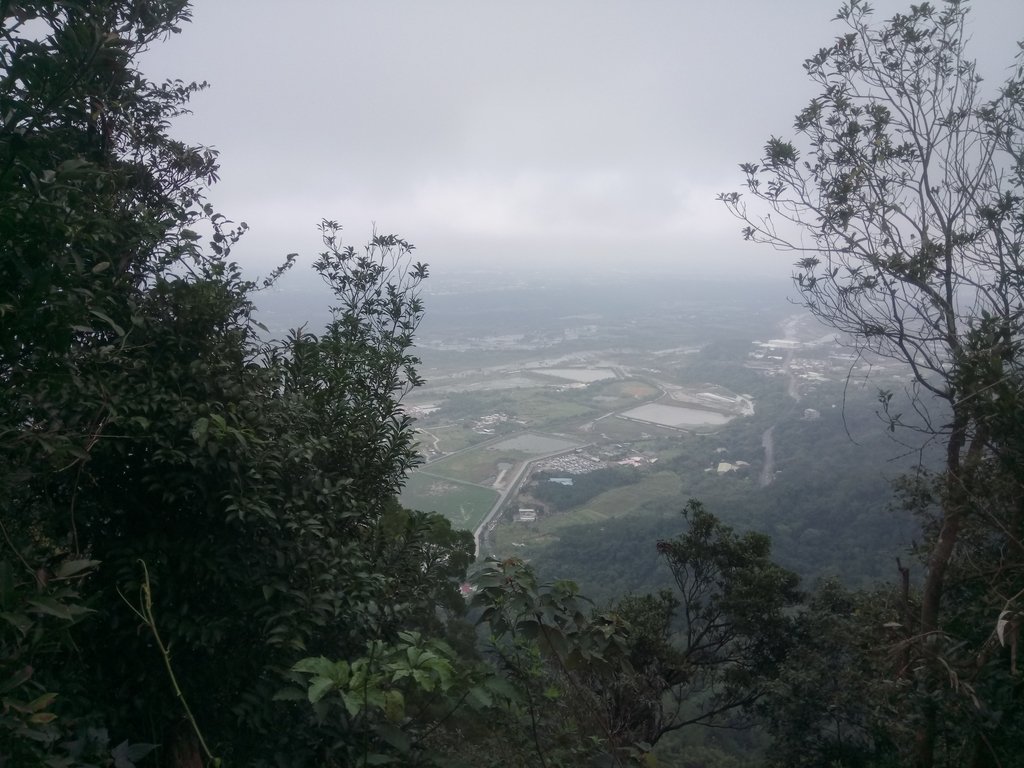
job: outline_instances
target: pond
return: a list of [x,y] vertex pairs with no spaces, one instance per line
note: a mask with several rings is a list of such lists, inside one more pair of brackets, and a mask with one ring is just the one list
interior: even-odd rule
[[620,414],[623,417],[665,426],[677,428],[716,426],[721,426],[732,420],[733,416],[713,411],[687,407],[652,403],[643,405]]

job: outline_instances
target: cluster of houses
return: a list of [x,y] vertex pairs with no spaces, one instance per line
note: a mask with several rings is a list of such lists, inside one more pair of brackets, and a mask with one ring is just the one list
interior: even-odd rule
[[594,456],[581,451],[559,455],[538,463],[535,470],[550,472],[566,473],[571,475],[582,474],[606,467],[606,462]]
[[513,419],[508,414],[501,412],[497,412],[479,417],[473,423],[472,430],[478,434],[491,435],[495,435],[497,425],[510,422],[520,424],[525,422]]

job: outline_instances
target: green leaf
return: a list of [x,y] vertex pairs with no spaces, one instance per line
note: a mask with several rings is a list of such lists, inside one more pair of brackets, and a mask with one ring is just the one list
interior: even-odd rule
[[124,329],[105,313],[96,309],[91,309],[89,314],[91,314],[107,323],[120,337],[125,335]]
[[73,617],[71,609],[67,606],[47,596],[34,597],[25,601],[39,612],[70,621]]
[[57,569],[55,576],[58,579],[66,579],[81,573],[100,564],[99,560],[91,560],[81,559],[79,560],[70,560],[62,562]]
[[126,740],[119,744],[111,750],[111,755],[114,759],[114,764],[115,768],[135,768],[136,762],[140,760],[161,745],[148,743],[141,743],[131,744]]
[[27,665],[16,672],[0,685],[0,693],[6,693],[19,687],[29,680],[32,676],[33,672],[33,668]]
[[363,709],[363,702],[362,697],[358,694],[345,691],[342,694],[343,703],[350,716],[354,717]]
[[322,656],[302,659],[292,667],[292,671],[309,674],[329,679],[340,687],[344,687],[349,682],[350,674],[350,668],[348,662],[344,661],[333,662]]
[[209,427],[209,419],[202,417],[194,421],[190,434],[194,441],[202,448],[207,442]]
[[41,695],[29,703],[27,706],[30,711],[39,712],[51,705],[57,697],[57,693],[53,692],[49,692]]
[[79,156],[70,159],[63,162],[58,166],[58,170],[62,173],[69,173],[90,165],[89,161]]
[[308,700],[314,704],[319,701],[329,692],[336,687],[335,681],[330,678],[324,677],[314,677],[311,681],[307,694]]
[[303,659],[292,666],[292,671],[303,673],[318,675],[326,677],[330,675],[330,672],[333,667],[333,663],[325,657],[321,656],[319,657],[311,657]]
[[398,689],[387,690],[384,696],[384,712],[387,719],[393,722],[397,722],[404,718],[405,712],[405,702],[404,697]]
[[289,686],[276,692],[273,697],[273,701],[303,701],[307,700],[308,695],[307,691],[295,686]]
[[0,619],[3,619],[12,625],[23,635],[28,633],[34,623],[28,616],[20,613],[0,612]]
[[493,698],[487,690],[483,687],[478,685],[471,688],[468,693],[468,698],[473,706],[478,709],[485,709],[493,706]]
[[422,690],[429,692],[434,690],[436,683],[435,679],[429,674],[420,670],[414,670],[412,676],[414,681],[419,685]]
[[1006,646],[1009,637],[1013,643],[1016,641],[1016,629],[1017,625],[1013,622],[1019,617],[1012,611],[1005,610],[1000,613],[997,621],[996,628],[997,638],[1001,646]]
[[397,751],[403,753],[408,753],[411,748],[411,742],[409,736],[402,730],[398,727],[389,723],[380,723],[375,726],[374,730],[381,739]]
[[494,676],[483,681],[483,685],[487,690],[504,699],[511,701],[515,701],[519,699],[519,693],[512,684],[502,677]]

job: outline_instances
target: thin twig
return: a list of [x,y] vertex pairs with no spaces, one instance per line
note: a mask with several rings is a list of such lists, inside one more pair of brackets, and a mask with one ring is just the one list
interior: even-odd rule
[[140,588],[140,599],[141,607],[137,608],[121,595],[130,608],[138,615],[149,628],[158,647],[175,694],[178,699],[208,761],[214,768],[218,768],[223,763],[219,757],[215,757],[209,748],[177,680],[170,661],[170,655],[159,634],[154,617],[152,602],[152,590],[147,566],[144,560],[138,559],[143,571],[143,583]]
[[40,583],[40,578],[36,571],[25,559],[21,553],[14,544],[2,520],[0,520],[0,529],[9,547],[25,568],[27,572],[31,574],[38,584]]

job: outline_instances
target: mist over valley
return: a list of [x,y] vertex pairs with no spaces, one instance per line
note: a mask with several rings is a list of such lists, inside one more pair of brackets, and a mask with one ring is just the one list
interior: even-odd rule
[[[585,593],[601,599],[668,586],[671,576],[652,554],[655,540],[679,533],[685,499],[698,498],[730,525],[771,534],[778,560],[811,580],[833,574],[856,586],[892,578],[895,559],[910,545],[918,526],[907,513],[893,510],[891,481],[929,459],[889,436],[879,415],[878,390],[903,387],[908,370],[890,361],[861,356],[794,302],[789,281],[691,279],[675,275],[583,274],[554,276],[528,270],[495,272],[481,270],[429,278],[422,293],[426,311],[415,341],[425,384],[405,396],[404,407],[414,418],[422,464],[410,474],[400,499],[405,506],[444,514],[455,526],[474,532],[480,557],[524,557],[546,578],[575,578]],[[307,280],[260,297],[261,320],[278,333],[305,318],[309,307],[329,304],[326,293]]]

